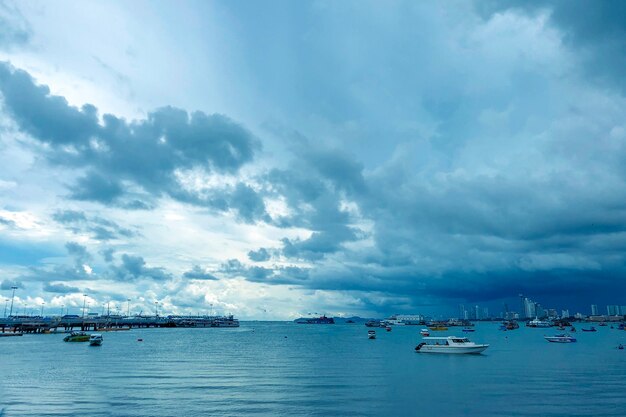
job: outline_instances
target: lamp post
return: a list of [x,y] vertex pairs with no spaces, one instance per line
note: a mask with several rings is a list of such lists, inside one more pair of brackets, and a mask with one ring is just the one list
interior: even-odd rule
[[130,303],[131,299],[129,297],[127,300],[127,317],[130,317]]
[[65,305],[63,303],[61,306],[61,316],[65,315],[64,314],[64,309]]
[[41,316],[43,319],[43,315],[44,307],[45,303],[43,301],[41,304]]
[[7,314],[8,301],[11,301],[8,299],[9,298],[5,299],[4,317],[6,318]]
[[155,316],[158,317],[158,301],[155,301]]
[[84,299],[82,313],[82,317],[84,320],[85,313],[86,299],[87,295],[85,294],[83,294]]
[[12,316],[12,312],[14,300],[15,290],[19,287],[15,286],[12,286],[12,293],[11,304],[9,316]]
[[214,316],[213,315],[213,303],[210,303],[210,317]]

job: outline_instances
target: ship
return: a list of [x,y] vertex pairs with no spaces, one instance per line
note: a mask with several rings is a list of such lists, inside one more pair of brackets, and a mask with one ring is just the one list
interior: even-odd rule
[[323,316],[316,318],[300,318],[295,320],[295,323],[300,324],[334,324],[335,322],[333,318],[331,317],[326,317],[324,314]]

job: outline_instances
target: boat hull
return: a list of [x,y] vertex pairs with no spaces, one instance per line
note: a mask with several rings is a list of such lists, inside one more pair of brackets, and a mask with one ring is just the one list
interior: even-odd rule
[[415,351],[421,353],[428,353],[451,354],[479,354],[486,350],[490,346],[487,344],[485,345],[479,345],[463,347],[437,346],[424,345],[420,349]]

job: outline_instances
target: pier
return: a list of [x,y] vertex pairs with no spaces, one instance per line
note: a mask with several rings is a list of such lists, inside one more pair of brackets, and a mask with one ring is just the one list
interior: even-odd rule
[[239,327],[239,321],[231,316],[102,316],[90,316],[82,317],[70,315],[49,317],[35,316],[12,316],[0,319],[0,334],[37,333],[68,332],[73,330],[90,331],[105,331],[128,330],[134,328],[150,328],[161,327],[165,328],[186,327]]

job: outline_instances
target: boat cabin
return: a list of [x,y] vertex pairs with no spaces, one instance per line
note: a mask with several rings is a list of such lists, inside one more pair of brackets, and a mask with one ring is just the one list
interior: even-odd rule
[[428,345],[443,345],[454,346],[463,345],[467,343],[471,343],[468,338],[452,336],[446,337],[425,337],[421,339]]

